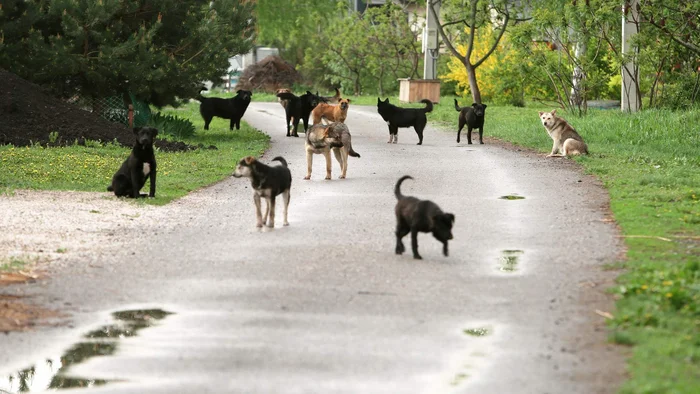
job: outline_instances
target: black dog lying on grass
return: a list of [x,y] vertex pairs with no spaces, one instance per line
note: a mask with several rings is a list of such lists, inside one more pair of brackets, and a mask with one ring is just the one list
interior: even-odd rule
[[[312,111],[318,104],[320,102],[325,101],[318,94],[314,94],[307,90],[306,93],[301,96],[297,96],[292,93],[286,92],[281,92],[277,94],[277,97],[283,100],[288,100],[288,103],[285,108],[286,118],[286,135],[287,137],[291,136],[298,137],[297,127],[301,119],[303,122],[304,130],[305,134],[309,125],[309,118]],[[291,135],[290,132],[290,126],[291,128]]]
[[240,121],[251,101],[252,92],[245,90],[238,90],[237,95],[231,98],[227,99],[213,97],[209,98],[203,97],[201,94],[197,97],[200,102],[200,113],[205,122],[204,129],[209,131],[209,126],[212,119],[215,116],[226,119],[230,119],[230,130],[233,130],[235,124],[237,130],[240,130]]
[[426,113],[433,111],[433,104],[430,100],[426,99],[421,100],[422,103],[426,104],[426,108],[403,108],[390,104],[388,98],[384,101],[378,98],[377,106],[378,112],[387,123],[389,127],[390,137],[388,143],[392,143],[396,144],[398,140],[398,128],[402,127],[413,127],[418,135],[419,139],[418,145],[422,145],[423,135],[423,131],[427,123]]
[[147,179],[150,178],[150,189],[148,197],[155,198],[156,186],[156,162],[153,148],[153,144],[158,131],[157,129],[149,127],[137,127],[132,130],[136,136],[136,142],[129,157],[123,163],[120,168],[113,176],[111,185],[107,187],[107,191],[113,191],[117,197],[130,197],[132,198],[145,197],[145,194],[140,194],[140,190],[144,186]]
[[458,144],[460,141],[460,134],[465,125],[467,126],[468,130],[467,134],[468,144],[472,144],[471,135],[473,129],[479,129],[479,134],[480,144],[483,144],[483,129],[485,114],[485,110],[488,105],[477,103],[473,103],[471,107],[464,107],[460,108],[456,99],[454,100],[455,108],[459,113],[459,125],[457,139]]
[[397,220],[396,237],[397,241],[395,253],[400,255],[406,250],[401,239],[410,232],[411,236],[413,255],[415,259],[422,259],[418,252],[418,243],[417,236],[418,232],[432,232],[433,236],[439,241],[443,243],[443,254],[448,257],[448,240],[454,239],[451,231],[455,218],[454,214],[448,213],[443,213],[441,209],[434,203],[428,200],[420,200],[414,197],[402,195],[400,189],[402,182],[407,179],[414,179],[407,175],[400,178],[395,187],[395,195],[398,201],[395,207],[395,212]]

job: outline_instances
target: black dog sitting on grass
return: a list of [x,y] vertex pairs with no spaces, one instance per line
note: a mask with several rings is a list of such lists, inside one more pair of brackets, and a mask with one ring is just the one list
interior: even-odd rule
[[156,163],[153,146],[155,138],[158,133],[157,129],[149,127],[137,127],[132,130],[136,136],[136,142],[129,157],[123,163],[120,168],[113,176],[111,185],[107,187],[107,191],[113,191],[117,197],[129,197],[133,198],[146,197],[146,194],[140,194],[140,190],[144,186],[147,179],[150,178],[150,189],[148,197],[155,198],[156,186]]
[[285,108],[286,120],[286,135],[287,137],[291,136],[298,137],[297,128],[300,120],[303,121],[304,130],[305,134],[309,126],[309,118],[312,111],[318,104],[320,102],[325,100],[317,94],[314,94],[307,90],[306,93],[301,96],[297,96],[292,93],[286,92],[277,93],[277,97],[283,100],[288,100],[288,104]]
[[233,130],[235,124],[236,130],[240,130],[240,121],[251,101],[252,92],[245,90],[238,90],[236,96],[226,99],[213,97],[209,98],[203,97],[201,94],[197,97],[200,102],[200,113],[205,122],[204,129],[209,131],[209,126],[212,119],[215,116],[226,119],[230,119],[230,130]]
[[418,252],[418,242],[417,238],[418,232],[432,233],[435,238],[443,244],[443,254],[448,257],[448,240],[453,239],[452,228],[455,218],[454,214],[442,212],[438,205],[428,200],[420,200],[411,196],[405,196],[401,194],[400,187],[403,181],[407,179],[414,179],[410,176],[406,175],[399,179],[395,187],[395,195],[398,201],[395,207],[395,212],[397,220],[396,235],[397,244],[395,252],[400,255],[406,250],[401,239],[410,232],[411,236],[413,255],[415,259],[422,259]]
[[472,144],[471,135],[473,129],[479,129],[479,134],[480,144],[483,144],[483,129],[485,114],[485,110],[488,105],[477,103],[473,103],[471,107],[466,107],[460,108],[456,99],[454,100],[455,108],[459,113],[459,125],[457,139],[458,144],[460,141],[460,134],[465,125],[467,126],[468,130],[467,134],[468,144]]

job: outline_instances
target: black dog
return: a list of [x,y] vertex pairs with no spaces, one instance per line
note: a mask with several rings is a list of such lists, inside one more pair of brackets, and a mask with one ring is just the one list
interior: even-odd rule
[[457,143],[460,143],[460,135],[464,126],[467,125],[468,130],[467,134],[468,144],[472,144],[471,136],[472,132],[472,129],[479,129],[479,134],[480,144],[483,144],[483,127],[485,115],[485,110],[488,105],[477,103],[473,103],[471,107],[466,107],[460,108],[456,99],[454,100],[455,108],[459,113],[459,126],[457,138]]
[[107,191],[113,191],[118,198],[123,196],[135,198],[147,196],[144,194],[140,194],[140,189],[144,186],[147,179],[150,178],[150,186],[149,197],[155,197],[156,185],[156,162],[153,148],[153,144],[158,131],[157,129],[148,127],[137,127],[132,130],[136,136],[136,142],[129,157],[123,163],[120,168],[113,176],[111,185],[107,187]]
[[201,101],[200,108],[200,113],[205,122],[204,129],[209,131],[209,124],[214,116],[226,119],[230,119],[230,130],[233,130],[235,124],[237,130],[240,130],[240,121],[251,101],[252,92],[245,90],[238,90],[237,95],[229,99],[217,98],[207,98],[199,95],[197,99]]
[[426,99],[420,101],[426,104],[426,108],[402,108],[390,104],[388,98],[384,101],[378,98],[377,106],[378,112],[388,124],[390,136],[388,143],[397,143],[398,139],[397,135],[399,127],[413,127],[418,135],[419,139],[418,145],[422,145],[423,135],[423,131],[427,123],[426,113],[433,111],[433,104],[430,100]]
[[[283,194],[284,202],[284,218],[283,225],[288,227],[288,207],[290,200],[290,191],[292,178],[285,159],[279,156],[272,160],[282,162],[282,166],[269,166],[260,162],[251,155],[240,160],[233,174],[234,177],[247,177],[251,179],[251,184],[254,191],[254,199],[256,210],[257,227],[262,227],[265,223],[269,228],[274,228],[275,212],[275,200],[277,195]],[[261,212],[261,196],[265,198],[267,203],[266,211],[264,217]]]
[[448,257],[448,240],[453,239],[451,230],[455,219],[454,215],[450,213],[443,213],[441,209],[433,202],[426,200],[420,200],[414,197],[408,196],[403,196],[400,191],[400,187],[403,181],[407,179],[414,179],[410,176],[403,176],[398,181],[395,187],[395,195],[398,201],[395,207],[395,212],[397,220],[396,237],[397,241],[395,253],[400,255],[406,250],[401,239],[410,232],[411,233],[412,247],[413,255],[415,259],[422,259],[418,252],[418,245],[417,236],[418,232],[431,232],[436,239],[443,243],[443,254]]
[[[319,102],[324,101],[318,94],[314,94],[307,90],[306,93],[299,97],[291,93],[286,92],[278,93],[277,97],[283,100],[288,100],[288,104],[285,108],[286,118],[286,135],[287,137],[291,136],[298,137],[297,128],[300,120],[303,120],[304,132],[307,131],[309,124],[309,117],[313,109],[317,106]],[[290,123],[292,123],[291,128],[291,135],[290,132]]]

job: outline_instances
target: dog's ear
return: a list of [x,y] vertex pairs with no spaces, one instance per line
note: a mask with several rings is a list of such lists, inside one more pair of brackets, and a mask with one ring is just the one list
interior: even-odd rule
[[257,160],[252,156],[248,156],[247,158],[246,156],[244,160],[247,165],[251,165]]
[[307,90],[306,93],[306,94],[311,95],[313,95],[313,93]]
[[539,116],[542,116],[544,113],[545,112],[539,111]]
[[135,134],[139,134],[137,133],[143,128],[141,127],[134,127],[133,129],[133,133]]
[[152,132],[153,137],[157,136],[158,134],[158,129],[156,128],[150,128]]
[[455,216],[453,214],[449,213],[445,213],[444,215],[451,224],[454,224],[455,218]]
[[556,113],[556,109],[552,110],[550,113],[553,115],[557,114]]
[[483,106],[483,109],[487,108],[487,105],[485,104],[481,105]]
[[237,92],[235,93],[240,94],[244,91],[240,89],[238,90],[237,91]]
[[380,98],[378,96],[377,101],[378,104],[382,102]]
[[351,99],[346,99],[349,104],[351,101]]

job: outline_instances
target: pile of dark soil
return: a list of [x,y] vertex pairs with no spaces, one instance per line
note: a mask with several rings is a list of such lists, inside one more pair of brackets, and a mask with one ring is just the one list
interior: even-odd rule
[[274,55],[270,55],[253,65],[247,66],[241,75],[235,89],[241,89],[253,91],[264,91],[270,93],[275,93],[277,89],[284,88],[290,88],[296,83],[301,81],[301,76],[292,65],[284,61],[281,57]]
[[[110,122],[94,114],[62,101],[52,96],[40,87],[0,68],[0,145],[7,144],[18,146],[26,146],[39,143],[43,146],[64,146],[76,144],[84,144],[86,140],[98,141],[109,143],[115,140],[120,144],[129,147],[133,146],[135,139],[132,130],[122,124]],[[156,146],[163,151],[183,151],[197,148],[182,142],[174,141],[156,140]],[[51,142],[50,134],[55,132],[55,140]]]

